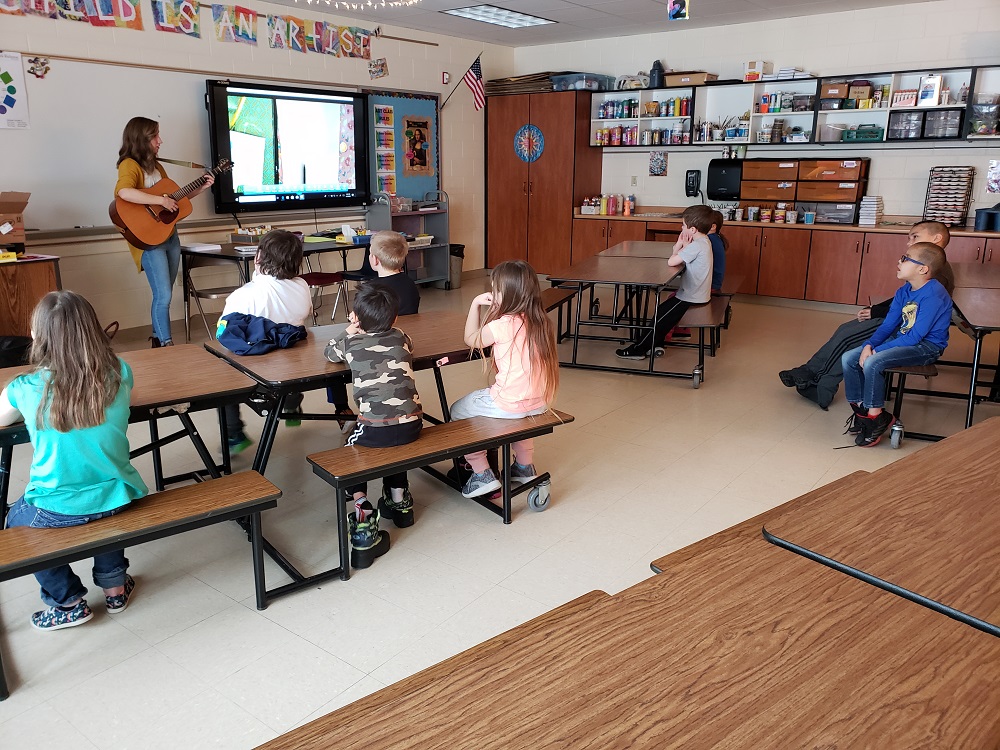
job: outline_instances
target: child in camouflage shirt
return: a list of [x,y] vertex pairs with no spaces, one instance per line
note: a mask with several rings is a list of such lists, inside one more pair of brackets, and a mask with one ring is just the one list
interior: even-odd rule
[[[358,425],[347,440],[347,445],[371,447],[392,447],[413,442],[419,437],[422,425],[422,408],[413,377],[412,342],[407,335],[393,326],[397,316],[399,301],[394,291],[382,285],[365,282],[357,291],[348,328],[328,344],[325,355],[332,361],[342,361],[351,367],[355,400],[358,405]],[[407,474],[403,472],[383,478],[383,494],[376,510],[368,501],[366,483],[349,488],[355,503],[355,512],[350,514],[351,563],[354,568],[365,568],[390,548],[389,533],[378,530],[380,514],[389,517],[399,529],[414,524],[412,497],[409,492]]]

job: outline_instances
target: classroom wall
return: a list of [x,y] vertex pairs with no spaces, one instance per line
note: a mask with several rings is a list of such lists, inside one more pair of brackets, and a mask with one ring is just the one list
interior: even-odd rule
[[[439,46],[420,45],[380,38],[372,40],[372,58],[386,57],[390,76],[372,81],[365,61],[267,48],[266,19],[261,17],[257,48],[213,41],[210,8],[203,3],[201,40],[153,30],[150,4],[142,2],[146,30],[95,28],[86,24],[35,17],[3,17],[0,23],[0,50],[68,56],[203,71],[236,79],[245,74],[335,86],[339,84],[438,93],[444,98],[457,85],[457,91],[440,114],[442,187],[452,197],[451,241],[466,244],[466,270],[484,266],[484,199],[483,112],[474,111],[471,94],[460,78],[481,51],[484,75],[489,78],[511,75],[514,54],[510,48],[408,30],[381,24],[383,34],[436,42]],[[59,240],[34,242],[34,251],[60,255],[63,285],[88,295],[103,320],[118,319],[124,328],[149,324],[149,291],[144,277],[137,273],[122,239],[110,233],[75,241]],[[88,133],[105,126],[98,112],[67,113],[64,134],[86,148]],[[233,221],[227,215],[213,227],[181,230],[183,241],[217,241],[230,230]],[[337,15],[317,13],[307,6],[296,9],[301,17],[372,28],[377,24]],[[251,2],[245,4],[262,14],[289,14],[288,6]],[[18,189],[18,176],[0,168],[0,189]],[[209,286],[236,282],[225,275],[201,273]],[[0,151],[11,147],[18,133],[0,130]],[[182,318],[182,299],[175,293],[171,317]],[[106,159],[111,170],[117,157],[117,143]],[[275,223],[271,225],[298,229],[301,221]],[[450,85],[441,85],[441,71],[451,72]],[[26,74],[29,103],[35,79]],[[26,226],[32,226],[31,203],[26,210]],[[72,179],[73,164],[65,164],[66,179]],[[51,61],[53,71],[71,64]],[[107,186],[109,201],[113,190],[113,174]],[[170,153],[176,158],[198,158],[194,156]],[[36,158],[43,161],[48,155],[42,151]],[[209,309],[219,309],[219,304],[207,303]],[[360,254],[351,263],[360,265]]]
[[[938,1],[685,31],[676,31],[515,49],[515,75],[544,70],[576,70],[615,75],[647,71],[655,58],[676,70],[707,70],[725,78],[742,79],[744,61],[755,59],[771,60],[776,68],[795,65],[820,75],[971,65],[1000,65],[1000,2],[996,0],[942,0]],[[997,148],[958,149],[938,148],[897,150],[863,148],[857,154],[873,159],[868,194],[884,196],[886,214],[921,215],[930,167],[968,165],[977,168],[973,208],[991,206],[1000,200],[998,195],[985,193],[985,176],[988,160],[998,158]],[[640,205],[690,205],[683,188],[684,170],[697,169],[705,172],[709,159],[720,156],[721,146],[683,152],[670,152],[667,177],[649,177],[647,152],[604,152],[602,191],[610,193],[636,193]],[[849,155],[850,151],[817,149],[773,150],[751,148],[750,157]],[[631,176],[638,177],[638,187],[631,187]]]

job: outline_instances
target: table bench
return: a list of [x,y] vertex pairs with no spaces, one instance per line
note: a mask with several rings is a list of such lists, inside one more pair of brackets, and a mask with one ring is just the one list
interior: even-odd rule
[[[705,379],[705,353],[707,348],[709,355],[714,357],[720,342],[722,328],[727,325],[730,312],[730,297],[726,295],[714,296],[706,303],[690,306],[676,326],[682,328],[698,329],[698,344],[672,343],[671,346],[696,346],[698,351],[698,364],[692,373],[692,384],[696,390]],[[661,356],[665,350],[658,346],[655,351],[656,356]],[[706,332],[710,333],[706,348]]]
[[[350,572],[347,515],[345,509],[345,492],[348,487],[396,473],[421,468],[451,487],[461,491],[461,486],[453,479],[433,468],[430,464],[460,457],[473,452],[502,448],[502,466],[507,467],[511,462],[511,443],[551,433],[557,425],[573,422],[574,416],[552,409],[543,414],[511,420],[477,417],[424,427],[418,440],[405,445],[389,448],[372,448],[360,446],[346,446],[306,456],[314,473],[332,486],[338,499],[336,503],[342,580],[348,580]],[[511,523],[511,503],[513,496],[528,492],[528,507],[540,511],[548,507],[550,474],[544,473],[515,489],[511,489],[509,476],[504,472],[502,478],[502,506],[498,506],[487,497],[472,498],[476,502],[500,516],[505,524]]]
[[[152,494],[134,502],[119,514],[77,526],[56,529],[17,527],[0,531],[0,582],[92,557],[97,554],[133,546],[222,522],[250,517],[249,532],[252,545],[252,560],[258,606],[262,605],[265,592],[260,517],[262,511],[276,507],[281,491],[257,472],[246,471],[216,479]],[[0,701],[9,696],[0,654]]]

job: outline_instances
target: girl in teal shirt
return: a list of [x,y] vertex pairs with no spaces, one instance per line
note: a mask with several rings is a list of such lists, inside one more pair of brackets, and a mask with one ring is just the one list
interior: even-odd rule
[[[32,316],[31,370],[17,377],[0,394],[0,427],[24,420],[34,450],[26,493],[9,509],[7,529],[19,526],[53,528],[79,525],[120,512],[133,500],[145,496],[149,490],[130,462],[127,434],[130,394],[133,384],[131,368],[115,355],[89,301],[72,291],[51,292],[40,301]],[[67,564],[34,574],[41,587],[41,598],[50,607],[32,615],[32,624],[38,629],[53,630],[80,625],[94,616],[84,597],[88,590]],[[135,586],[134,580],[127,574],[128,562],[122,549],[94,556],[93,582],[104,590],[108,613],[115,614],[124,610]]]

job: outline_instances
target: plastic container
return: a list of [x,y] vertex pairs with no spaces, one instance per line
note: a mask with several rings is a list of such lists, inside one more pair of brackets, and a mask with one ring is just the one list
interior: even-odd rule
[[613,90],[615,78],[607,75],[584,73],[574,73],[562,75],[550,75],[554,91],[582,90],[597,91]]
[[848,129],[842,132],[842,140],[846,142],[878,142],[883,140],[885,131],[882,127],[873,124],[867,125],[859,125],[857,129]]

